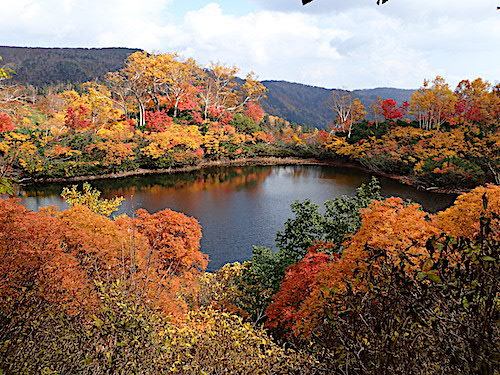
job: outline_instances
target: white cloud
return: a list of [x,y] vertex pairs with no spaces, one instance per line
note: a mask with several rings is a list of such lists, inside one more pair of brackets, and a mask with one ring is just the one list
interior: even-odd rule
[[213,60],[224,60],[225,62],[242,66],[244,70],[252,70],[268,69],[272,71],[283,72],[314,56],[321,58],[338,59],[340,56],[330,41],[348,36],[343,31],[334,29],[326,29],[322,30],[314,23],[314,19],[302,14],[288,14],[265,11],[249,14],[241,17],[224,14],[220,6],[214,2],[197,11],[188,13],[182,26],[184,33],[191,36],[189,45],[199,59],[206,61]]
[[301,8],[300,5],[302,0],[251,0],[255,5],[262,9],[284,12],[300,12],[310,14],[322,14],[341,11],[348,9],[358,8],[368,6],[373,6],[376,2],[376,0],[316,0]]
[[300,0],[251,0],[256,8],[241,15],[230,14],[225,11],[224,0],[200,2],[205,4],[175,19],[172,14],[176,0],[88,0],[84,2],[72,0],[0,0],[4,16],[0,25],[0,44],[6,45],[99,47],[106,46],[123,46],[165,51],[178,51],[185,55],[194,57],[205,64],[211,61],[219,61],[240,66],[243,72],[254,71],[264,79],[284,79],[328,87],[359,88],[381,86],[418,87],[423,79],[440,74],[455,82],[461,79],[482,76],[492,81],[500,77],[500,25],[495,0],[391,0],[383,6],[375,6],[375,0],[318,0],[304,8],[297,6]]
[[[153,47],[153,43],[148,43],[149,38],[154,39],[164,31],[161,22],[160,12],[167,7],[171,0],[143,0],[139,2],[135,0],[88,0],[84,1],[68,0],[0,0],[0,9],[2,9],[2,21],[0,25],[0,43],[8,45],[46,46],[95,47],[105,42],[134,46],[134,43],[139,43],[141,48],[146,43],[145,48]],[[109,40],[113,35],[115,39]]]

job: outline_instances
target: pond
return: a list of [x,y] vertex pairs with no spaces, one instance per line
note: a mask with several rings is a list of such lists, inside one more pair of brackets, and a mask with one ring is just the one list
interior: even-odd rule
[[[231,167],[211,168],[193,172],[164,175],[153,175],[106,180],[93,181],[92,185],[102,191],[105,198],[123,196],[125,200],[117,214],[131,214],[142,207],[152,213],[168,208],[185,213],[198,219],[203,227],[203,237],[201,243],[201,250],[210,256],[209,271],[216,270],[226,263],[247,260],[251,257],[252,245],[273,247],[276,232],[282,229],[284,221],[291,216],[290,205],[294,200],[310,199],[320,204],[327,200],[343,194],[353,195],[357,187],[371,178],[370,174],[356,169],[327,166],[256,166],[254,167]],[[447,208],[452,204],[456,196],[422,191],[387,178],[380,178],[384,196],[397,196],[420,203],[427,211],[434,212]],[[68,207],[60,197],[64,184],[49,184],[23,187],[20,193],[23,205],[33,210],[50,205],[55,205],[64,208]]]

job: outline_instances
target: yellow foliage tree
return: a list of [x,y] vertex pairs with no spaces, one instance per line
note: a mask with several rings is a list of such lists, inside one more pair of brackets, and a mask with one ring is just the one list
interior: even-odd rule
[[447,83],[442,77],[438,76],[431,83],[425,80],[422,87],[412,95],[410,109],[413,114],[417,116],[418,121],[421,128],[429,130],[439,127],[444,121],[449,120],[454,112],[457,99]]
[[84,91],[81,95],[73,90],[66,91],[60,94],[60,97],[65,100],[67,107],[73,107],[75,108],[80,106],[86,108],[88,111],[86,120],[90,121],[94,128],[99,128],[119,120],[124,114],[123,110],[121,109],[111,97],[112,97],[110,92],[104,85],[93,82],[88,82],[82,85]]
[[154,132],[144,135],[149,144],[141,150],[145,155],[153,159],[157,159],[172,151],[175,147],[182,150],[196,150],[200,148],[204,138],[196,125],[184,126],[176,124],[171,124],[164,132]]
[[100,198],[101,194],[99,190],[95,189],[88,183],[83,183],[83,191],[78,191],[78,186],[76,185],[64,188],[61,195],[70,206],[82,205],[88,207],[92,212],[103,215],[108,216],[110,215],[118,209],[124,199],[123,197],[119,197],[109,200]]

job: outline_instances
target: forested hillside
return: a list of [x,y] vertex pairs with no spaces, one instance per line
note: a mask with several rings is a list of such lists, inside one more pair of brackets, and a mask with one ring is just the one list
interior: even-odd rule
[[[296,83],[281,81],[263,81],[263,83],[268,89],[267,97],[262,103],[264,109],[267,113],[284,118],[291,122],[294,122],[301,125],[308,125],[322,128],[326,128],[332,125],[335,117],[330,107],[331,103],[331,94],[333,90]],[[353,97],[358,97],[364,106],[368,108],[379,98],[386,99],[391,98],[399,102],[409,101],[414,90],[410,90],[391,88],[376,88],[370,89],[356,90],[352,91]],[[343,92],[348,92],[344,90],[337,90]]]
[[[0,47],[0,54],[3,58],[3,62],[13,69],[17,74],[13,75],[12,82],[33,85],[39,87],[46,85],[65,83],[81,83],[104,77],[105,73],[120,70],[124,65],[124,60],[138,49],[118,48],[46,48]],[[268,88],[267,98],[262,101],[263,108],[268,113],[298,124],[326,128],[332,124],[335,116],[330,108],[329,98],[332,90],[302,84],[283,81],[263,81],[264,85]],[[385,99],[392,98],[399,102],[409,101],[413,90],[407,90],[391,88],[377,88],[375,89],[357,90],[353,91],[354,96],[359,97],[364,106],[368,107],[379,97]]]
[[34,85],[38,87],[46,85],[62,83],[81,83],[102,77],[106,72],[120,70],[124,65],[124,60],[139,49],[119,48],[44,48],[12,47],[0,46],[0,54],[3,58],[3,63],[13,69],[17,74],[13,75],[12,81],[17,83]]

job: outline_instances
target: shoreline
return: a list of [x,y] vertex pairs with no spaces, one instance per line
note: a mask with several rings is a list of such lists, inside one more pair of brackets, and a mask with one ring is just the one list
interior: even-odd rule
[[79,182],[109,179],[114,179],[135,176],[142,176],[158,174],[170,174],[195,171],[207,168],[218,167],[236,167],[255,166],[278,165],[317,165],[343,167],[358,169],[371,174],[392,179],[400,182],[400,183],[414,187],[420,190],[445,194],[458,194],[470,191],[470,189],[455,189],[427,188],[417,184],[414,180],[407,176],[392,175],[371,170],[361,165],[353,163],[336,160],[326,160],[310,158],[284,157],[257,157],[253,158],[230,159],[214,161],[208,161],[192,166],[177,167],[158,169],[148,169],[140,168],[135,170],[97,175],[78,176],[70,177],[62,177],[31,179],[20,185],[45,184],[63,182]]

